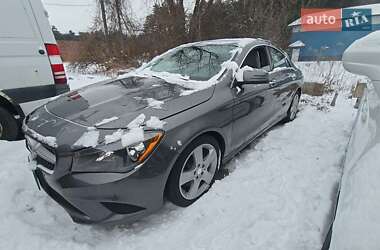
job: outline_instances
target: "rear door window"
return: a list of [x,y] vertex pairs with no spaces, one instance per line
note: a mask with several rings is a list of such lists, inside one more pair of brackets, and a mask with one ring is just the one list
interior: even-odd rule
[[290,67],[289,63],[287,58],[283,53],[276,49],[271,47],[269,47],[269,50],[270,52],[273,65],[273,69],[279,68]]

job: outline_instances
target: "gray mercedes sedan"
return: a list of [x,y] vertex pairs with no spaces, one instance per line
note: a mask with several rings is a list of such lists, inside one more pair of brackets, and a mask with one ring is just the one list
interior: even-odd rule
[[159,209],[166,199],[179,206],[185,207],[192,204],[210,189],[221,166],[263,133],[281,121],[291,121],[296,118],[303,79],[303,75],[294,65],[285,53],[264,39],[228,39],[198,42],[179,46],[157,57],[133,72],[112,80],[102,82],[62,95],[36,110],[25,119],[23,127],[30,156],[29,162],[38,186],[63,207],[76,223],[116,223],[132,221]]

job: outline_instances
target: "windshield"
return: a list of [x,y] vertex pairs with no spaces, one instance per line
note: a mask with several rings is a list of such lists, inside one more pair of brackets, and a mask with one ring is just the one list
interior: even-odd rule
[[221,71],[223,63],[230,60],[237,46],[232,44],[227,45],[212,45],[196,46],[182,47],[162,56],[147,66],[151,71],[158,72],[167,72],[181,75],[187,77],[191,80],[206,81],[210,79]]

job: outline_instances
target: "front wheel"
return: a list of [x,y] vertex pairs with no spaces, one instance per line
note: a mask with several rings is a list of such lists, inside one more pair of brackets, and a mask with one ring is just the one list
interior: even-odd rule
[[215,180],[215,175],[220,166],[220,161],[221,153],[219,144],[213,137],[207,136],[202,136],[191,143],[182,153],[174,166],[169,178],[166,190],[167,198],[174,204],[182,207],[186,207],[192,204],[210,189]]

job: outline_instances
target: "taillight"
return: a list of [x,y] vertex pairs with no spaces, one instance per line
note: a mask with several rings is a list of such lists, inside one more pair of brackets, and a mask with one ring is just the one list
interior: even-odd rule
[[67,80],[65,72],[63,63],[61,58],[60,53],[59,47],[55,44],[45,44],[46,49],[48,54],[51,65],[53,75],[55,82],[55,84],[66,84]]

